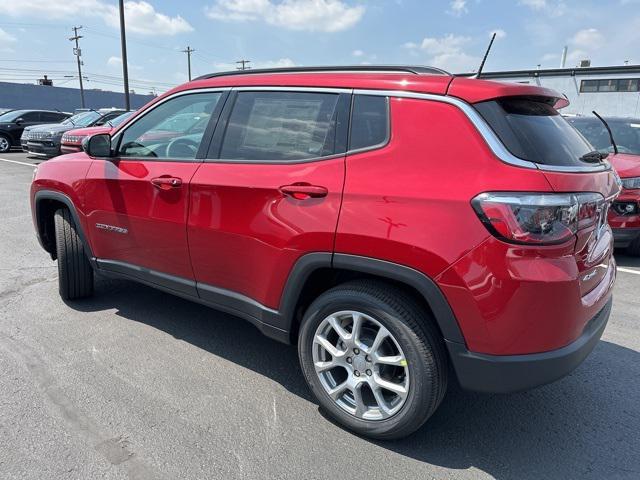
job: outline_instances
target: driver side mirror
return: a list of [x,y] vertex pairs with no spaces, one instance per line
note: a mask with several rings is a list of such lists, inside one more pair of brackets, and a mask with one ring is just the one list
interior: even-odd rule
[[110,157],[112,153],[111,148],[111,138],[109,134],[96,134],[85,139],[82,144],[83,151],[91,157]]
[[16,118],[15,123],[16,125],[20,125],[24,123],[24,119],[21,117],[17,119]]

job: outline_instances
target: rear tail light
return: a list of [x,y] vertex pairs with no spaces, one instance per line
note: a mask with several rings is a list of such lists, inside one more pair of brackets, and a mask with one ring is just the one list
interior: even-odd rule
[[602,221],[603,215],[604,197],[598,193],[556,194],[543,194],[512,192],[496,192],[494,193],[483,193],[472,199],[472,205],[480,219],[494,236],[511,243],[544,245],[562,243],[573,237],[577,231],[597,224]]

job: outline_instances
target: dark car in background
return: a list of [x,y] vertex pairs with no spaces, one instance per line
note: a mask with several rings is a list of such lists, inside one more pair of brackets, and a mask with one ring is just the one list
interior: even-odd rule
[[105,125],[110,121],[123,114],[126,110],[114,109],[101,109],[99,110],[92,110],[79,113],[68,118],[63,123],[42,125],[25,130],[21,138],[21,145],[23,150],[29,154],[47,157],[53,157],[61,154],[61,142],[63,134],[68,131],[73,129]]
[[136,111],[130,111],[121,114],[112,120],[108,120],[104,125],[84,128],[79,128],[67,131],[63,134],[61,142],[61,154],[76,153],[82,151],[82,142],[89,136],[104,133],[111,133],[117,127],[123,123],[133,115]]
[[603,118],[611,130],[611,137],[602,121],[594,117],[573,117],[567,119],[599,152],[610,154],[607,158],[620,176],[622,185],[622,192],[613,203],[608,213],[608,222],[612,228],[616,247],[625,249],[628,254],[640,257],[640,119],[609,117]]
[[26,128],[44,124],[51,124],[60,122],[71,116],[71,114],[57,111],[37,110],[11,110],[0,115],[0,153],[8,152],[13,147],[20,146],[20,142],[21,136]]

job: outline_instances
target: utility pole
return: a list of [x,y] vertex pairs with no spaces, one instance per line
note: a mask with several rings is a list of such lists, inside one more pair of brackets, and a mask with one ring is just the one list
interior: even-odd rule
[[78,34],[78,29],[79,31],[83,26],[74,26],[72,28],[74,32],[74,36],[68,39],[71,41],[75,41],[75,47],[73,50],[74,55],[77,57],[77,61],[79,84],[80,88],[81,104],[81,108],[85,108],[85,102],[84,93],[82,72],[81,67],[83,63],[81,59],[81,50],[79,47],[79,39],[84,38]]
[[128,112],[130,109],[130,100],[129,83],[128,72],[127,51],[126,44],[125,21],[124,0],[119,0],[119,7],[121,42],[122,59],[123,71],[124,87],[125,101],[125,108]]
[[187,46],[185,50],[182,50],[182,52],[187,54],[188,64],[188,78],[190,82],[192,78],[191,71],[191,54],[196,51],[189,46]]
[[239,70],[244,70],[242,71],[252,68],[247,65],[252,62],[250,60],[246,60],[242,59],[236,62],[239,66],[236,68]]

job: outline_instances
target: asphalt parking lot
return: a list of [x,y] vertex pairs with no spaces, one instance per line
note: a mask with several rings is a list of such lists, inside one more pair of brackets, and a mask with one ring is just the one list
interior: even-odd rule
[[451,388],[439,410],[416,435],[399,442],[373,442],[355,436],[328,422],[311,398],[298,367],[296,350],[262,337],[254,327],[241,320],[128,281],[99,279],[93,299],[65,304],[57,294],[56,266],[35,241],[27,194],[34,164],[40,162],[19,152],[0,155],[0,370],[0,479],[71,479],[334,478],[455,479],[640,478],[640,260],[617,254],[619,271],[612,317],[602,340],[585,363],[566,379],[529,392],[510,395],[478,395]]

